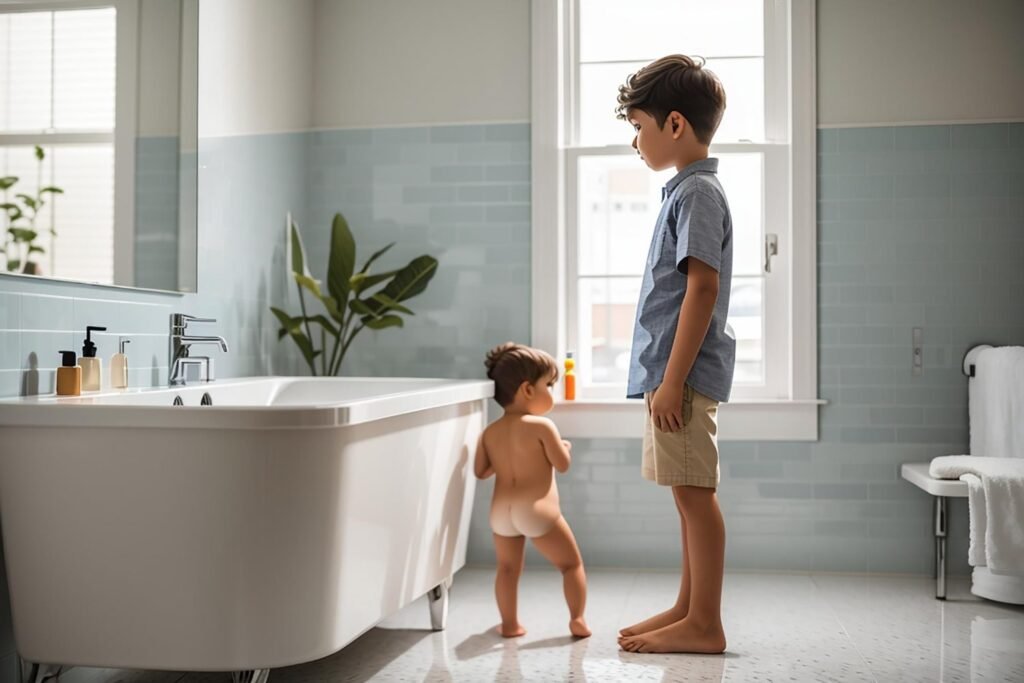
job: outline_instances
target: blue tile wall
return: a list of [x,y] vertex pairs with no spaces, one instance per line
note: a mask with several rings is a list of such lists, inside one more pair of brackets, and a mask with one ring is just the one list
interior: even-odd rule
[[481,377],[484,350],[508,339],[529,339],[530,311],[530,280],[529,125],[515,123],[326,131],[308,134],[310,186],[309,223],[301,226],[314,275],[324,277],[330,225],[334,212],[343,212],[356,238],[359,264],[371,253],[391,241],[397,245],[374,265],[375,270],[394,269],[423,253],[439,259],[438,271],[425,292],[407,303],[417,315],[407,319],[405,328],[361,332],[352,345],[341,372],[346,375],[384,375]]

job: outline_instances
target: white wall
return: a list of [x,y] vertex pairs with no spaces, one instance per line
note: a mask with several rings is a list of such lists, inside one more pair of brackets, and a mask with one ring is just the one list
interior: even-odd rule
[[311,124],[313,33],[313,0],[215,0],[202,2],[199,27],[201,50],[199,136],[204,137],[283,132],[307,129]]
[[1024,0],[817,0],[818,89],[818,125],[869,125],[873,124],[1011,120],[1024,120]]
[[519,121],[529,120],[530,21],[528,0],[434,0],[427,2],[404,0],[316,0],[315,91],[313,95],[313,126],[320,128],[366,127],[411,124]]

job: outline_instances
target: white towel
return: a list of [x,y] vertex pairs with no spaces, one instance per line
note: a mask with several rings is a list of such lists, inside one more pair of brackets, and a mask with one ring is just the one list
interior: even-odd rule
[[[971,565],[976,566],[987,566],[992,573],[1024,575],[1024,459],[971,456],[941,456],[933,459],[930,466],[930,476],[942,479],[956,479],[968,474],[980,478],[981,497],[977,495],[978,487],[972,487],[972,481],[967,477],[971,523]],[[977,564],[974,560],[984,558],[984,565]]]
[[1016,346],[986,348],[978,354],[975,363],[975,376],[969,385],[970,451],[972,456],[1024,458],[1024,347]]
[[987,518],[984,493],[982,481],[977,475],[970,473],[965,473],[958,478],[968,485],[969,523],[969,538],[968,561],[972,567],[983,567],[987,565],[985,538],[987,526]]

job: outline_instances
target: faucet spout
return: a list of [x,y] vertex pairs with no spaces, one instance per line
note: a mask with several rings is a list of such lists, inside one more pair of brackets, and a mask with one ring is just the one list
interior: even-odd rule
[[219,336],[185,335],[175,335],[181,345],[204,344],[219,344],[221,350],[225,352],[229,351],[228,345],[226,341],[223,337]]

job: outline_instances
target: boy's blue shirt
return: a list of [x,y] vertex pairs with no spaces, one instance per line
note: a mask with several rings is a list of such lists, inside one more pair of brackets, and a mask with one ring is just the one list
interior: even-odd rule
[[653,392],[662,382],[672,346],[687,283],[687,258],[697,258],[719,272],[719,291],[709,328],[686,381],[696,390],[717,401],[724,402],[730,397],[735,359],[735,339],[727,323],[732,274],[733,236],[731,216],[727,200],[717,177],[718,158],[707,158],[688,165],[668,182],[663,189],[664,199],[652,239],[642,283],[634,329],[627,393],[628,398],[642,398],[645,392]]

